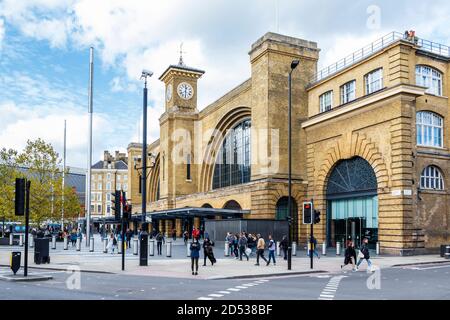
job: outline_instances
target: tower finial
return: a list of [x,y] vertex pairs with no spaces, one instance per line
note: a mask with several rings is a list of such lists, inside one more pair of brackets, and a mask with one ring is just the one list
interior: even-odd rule
[[182,50],[183,45],[183,41],[182,43],[181,41],[180,48],[179,55],[180,53],[179,61],[179,65],[183,66],[184,65],[183,58],[183,53],[187,53]]

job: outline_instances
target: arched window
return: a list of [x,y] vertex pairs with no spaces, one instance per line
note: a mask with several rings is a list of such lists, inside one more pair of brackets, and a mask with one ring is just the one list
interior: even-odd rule
[[218,153],[214,169],[213,184],[213,189],[225,187],[233,185],[245,183],[250,181],[251,169],[251,152],[250,147],[251,143],[250,139],[251,121],[250,119],[246,119],[235,126],[228,134],[225,138]]
[[420,65],[416,65],[416,85],[423,86],[429,88],[425,91],[428,93],[441,96],[442,94],[442,73],[435,69],[428,66]]
[[437,114],[427,111],[421,111],[416,113],[417,144],[424,146],[443,147],[443,118]]
[[435,166],[431,165],[424,168],[421,174],[420,187],[422,189],[444,190],[443,176],[439,168]]

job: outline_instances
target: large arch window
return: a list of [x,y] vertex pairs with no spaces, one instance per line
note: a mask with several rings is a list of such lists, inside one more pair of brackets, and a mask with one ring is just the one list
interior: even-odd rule
[[425,91],[428,93],[441,96],[442,94],[442,73],[435,69],[427,66],[421,65],[416,65],[416,84],[422,86],[429,88]]
[[426,111],[421,111],[416,113],[417,144],[424,146],[443,147],[443,118],[435,113]]
[[218,153],[214,169],[213,182],[213,189],[215,189],[248,182],[250,181],[251,169],[251,152],[250,147],[251,143],[250,139],[251,121],[250,119],[246,119],[235,126],[226,136]]
[[420,189],[424,189],[443,190],[444,188],[443,176],[439,168],[431,165],[424,168],[421,174],[420,185]]

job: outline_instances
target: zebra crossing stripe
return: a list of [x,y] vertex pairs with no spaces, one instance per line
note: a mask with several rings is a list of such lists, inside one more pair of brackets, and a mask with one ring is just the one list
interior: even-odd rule
[[196,300],[211,300],[214,298],[208,297],[200,297]]

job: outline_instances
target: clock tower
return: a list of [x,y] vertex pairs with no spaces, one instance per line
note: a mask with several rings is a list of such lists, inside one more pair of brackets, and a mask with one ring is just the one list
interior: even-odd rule
[[176,109],[180,111],[187,111],[191,112],[197,109],[197,81],[204,73],[204,71],[186,66],[180,57],[180,63],[177,65],[170,65],[158,79],[165,83],[165,111],[167,112]]

